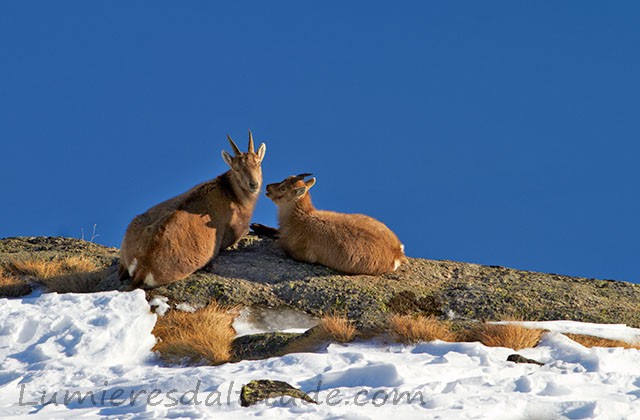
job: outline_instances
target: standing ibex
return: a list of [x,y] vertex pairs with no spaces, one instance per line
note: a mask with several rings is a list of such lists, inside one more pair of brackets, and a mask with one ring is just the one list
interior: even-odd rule
[[154,206],[143,214],[136,216],[127,228],[121,247],[119,273],[120,279],[132,278],[131,287],[155,287],[183,279],[205,265],[223,249],[234,244],[248,232],[251,219],[262,183],[261,163],[265,155],[266,147],[264,142],[255,153],[252,135],[249,130],[249,144],[247,153],[242,153],[230,136],[227,136],[234,153],[233,157],[223,150],[222,158],[232,169],[212,180],[205,182],[180,195]]
[[349,274],[367,274],[376,275],[395,271],[406,259],[403,246],[395,234],[385,225],[377,220],[363,214],[347,214],[314,209],[308,190],[315,184],[316,179],[312,178],[304,183],[304,178],[312,174],[301,174],[296,176],[292,176],[279,183],[266,185],[267,195],[278,207],[280,246],[294,259],[311,263],[318,263]]

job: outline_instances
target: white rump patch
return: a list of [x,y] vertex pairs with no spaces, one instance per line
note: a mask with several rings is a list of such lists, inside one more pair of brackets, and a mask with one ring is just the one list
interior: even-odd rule
[[399,266],[401,265],[401,260],[399,259],[395,259],[394,262],[394,266],[393,271],[396,271]]
[[401,244],[401,250],[404,254],[405,248],[404,244]]
[[137,258],[134,258],[132,262],[128,267],[128,272],[130,277],[133,277],[134,275],[135,269],[137,268],[138,262]]
[[159,285],[156,282],[152,273],[148,273],[146,276],[144,281],[146,285],[150,287],[155,287]]

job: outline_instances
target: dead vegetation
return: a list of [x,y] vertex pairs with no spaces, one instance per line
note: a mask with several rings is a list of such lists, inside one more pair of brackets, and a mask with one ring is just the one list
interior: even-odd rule
[[207,306],[192,313],[174,310],[171,311],[164,316],[159,316],[152,333],[158,338],[158,342],[153,349],[159,352],[162,359],[169,363],[180,363],[184,361],[191,363],[205,363],[215,365],[229,361],[232,357],[232,343],[235,337],[236,333],[232,326],[234,320],[238,313],[237,309],[224,307],[214,302]]
[[94,260],[84,255],[73,255],[59,258],[49,259],[36,258],[11,260],[4,265],[12,277],[17,278],[26,284],[28,280],[34,280],[44,285],[48,291],[62,293],[84,293],[93,292],[100,281],[112,271],[108,268],[101,270]]
[[63,275],[92,272],[99,269],[92,259],[81,255],[75,255],[49,260],[36,258],[28,259],[19,259],[11,260],[6,264],[8,271],[15,275],[33,277],[39,280],[44,280]]
[[46,279],[40,281],[46,288],[48,292],[67,293],[89,293],[96,292],[98,288],[98,285],[102,280],[110,275],[115,275],[116,269],[111,267],[110,267],[96,271],[67,274],[57,276]]
[[527,328],[521,325],[513,323],[502,324],[488,323],[482,323],[473,327],[469,330],[461,337],[462,341],[478,341],[487,346],[494,347],[504,347],[516,350],[526,348],[535,347],[539,342],[545,330],[539,329]]
[[4,270],[0,269],[0,296],[5,297],[16,297],[23,296],[30,293],[32,289],[28,282],[23,279],[17,277],[7,273]]
[[[477,341],[487,346],[494,347],[504,347],[516,350],[535,347],[539,342],[542,336],[547,330],[541,329],[527,328],[517,323],[520,319],[501,324],[495,323],[479,323],[463,330],[454,331],[450,322],[440,320],[434,316],[420,316],[400,315],[396,314],[389,318],[389,332],[396,341],[404,343],[411,343],[431,341],[436,340],[470,342]],[[626,349],[640,349],[640,343],[631,343],[620,340],[607,339],[589,335],[564,333],[564,335],[586,347],[618,347]]]
[[320,321],[319,325],[320,329],[329,339],[343,343],[352,341],[355,339],[357,331],[354,323],[343,316],[335,315],[325,315]]
[[577,334],[565,333],[564,335],[576,342],[586,347],[604,347],[608,348],[619,347],[627,349],[640,349],[640,343],[636,343],[634,344],[619,340],[615,340],[598,337],[589,335]]
[[456,334],[451,330],[451,326],[449,322],[440,320],[434,316],[426,316],[396,315],[390,316],[389,323],[389,331],[394,339],[400,342],[407,343],[413,343],[417,342],[439,340],[452,342],[457,340]]

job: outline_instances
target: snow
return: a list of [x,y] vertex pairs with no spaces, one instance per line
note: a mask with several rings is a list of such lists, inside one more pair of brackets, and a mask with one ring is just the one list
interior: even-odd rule
[[166,312],[170,309],[170,305],[168,303],[168,297],[162,296],[154,296],[149,302],[149,306],[154,309],[155,313],[161,316],[164,316]]
[[[549,330],[538,347],[519,351],[523,356],[545,362],[545,366],[512,363],[505,360],[513,349],[486,347],[478,343],[447,343],[438,341],[413,345],[386,343],[381,339],[329,346],[325,353],[300,353],[256,361],[246,361],[218,366],[184,367],[163,366],[151,350],[156,340],[151,333],[157,315],[151,313],[142,291],[89,294],[46,294],[18,299],[0,299],[0,418],[22,418],[28,413],[34,418],[238,418],[258,417],[281,419],[339,418],[344,419],[390,418],[491,419],[640,419],[640,350],[615,348],[585,348],[562,335],[560,331],[601,334],[610,338],[638,339],[640,330],[618,325],[609,326],[562,321],[535,325]],[[249,408],[239,406],[238,396],[241,386],[254,379],[283,380],[310,393],[321,404],[313,405],[296,400],[270,400]],[[260,329],[244,320],[246,329]]]
[[196,312],[197,309],[193,306],[189,304],[183,302],[176,305],[176,309],[182,311],[192,313]]

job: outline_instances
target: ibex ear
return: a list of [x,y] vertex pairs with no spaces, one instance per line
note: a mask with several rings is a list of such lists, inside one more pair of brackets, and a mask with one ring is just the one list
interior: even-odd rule
[[307,187],[305,186],[301,187],[299,187],[294,190],[296,198],[301,196],[307,191]]
[[305,180],[305,184],[307,188],[308,189],[309,189],[314,186],[316,182],[316,178],[314,177],[306,181]]
[[261,162],[263,160],[266,152],[266,144],[264,143],[262,143],[259,148],[257,152],[257,154]]
[[231,167],[232,167],[232,163],[233,159],[230,154],[229,155],[226,151],[222,150],[221,154],[224,161]]

